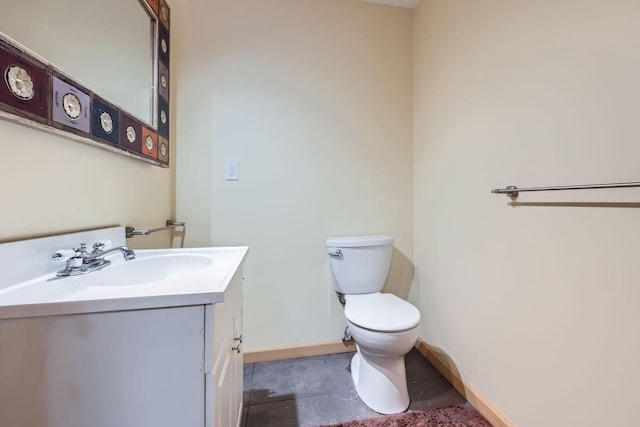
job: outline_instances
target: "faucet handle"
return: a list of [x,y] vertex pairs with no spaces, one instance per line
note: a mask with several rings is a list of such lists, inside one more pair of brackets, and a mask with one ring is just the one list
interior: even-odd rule
[[86,248],[86,243],[80,243],[80,247],[72,249],[65,249],[57,251],[52,255],[51,260],[55,262],[63,262],[68,260],[72,258],[80,258],[84,257],[87,253]]
[[61,250],[57,251],[52,255],[51,260],[51,261],[56,262],[64,262],[69,259],[75,256],[76,254],[76,250],[72,249],[64,249],[66,250]]
[[97,253],[102,252],[108,250],[112,248],[113,244],[111,240],[102,240],[104,241],[97,242],[93,244],[93,249],[92,253]]

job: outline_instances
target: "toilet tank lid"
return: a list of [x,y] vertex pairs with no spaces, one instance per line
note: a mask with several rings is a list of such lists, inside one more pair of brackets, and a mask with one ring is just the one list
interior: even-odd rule
[[362,236],[355,236],[333,237],[328,238],[325,244],[329,247],[340,247],[344,248],[349,247],[362,247],[379,246],[393,244],[394,238],[390,236],[382,235],[364,235]]

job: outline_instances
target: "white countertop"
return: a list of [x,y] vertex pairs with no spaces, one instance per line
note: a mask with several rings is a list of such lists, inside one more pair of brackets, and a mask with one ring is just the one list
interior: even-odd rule
[[[53,272],[0,289],[0,319],[40,316],[130,310],[217,303],[224,301],[224,293],[231,280],[244,260],[248,251],[248,247],[214,247],[211,248],[136,250],[136,260],[124,261],[121,253],[115,253],[105,257],[112,261],[112,265],[100,270],[82,275],[58,279]],[[159,257],[176,255],[194,255],[201,258],[208,257],[212,261],[197,271],[146,283],[130,285],[111,285],[107,283],[121,263],[134,263]]]

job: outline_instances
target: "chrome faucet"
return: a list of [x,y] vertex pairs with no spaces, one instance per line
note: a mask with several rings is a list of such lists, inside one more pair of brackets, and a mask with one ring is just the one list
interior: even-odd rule
[[112,262],[103,258],[111,252],[119,251],[123,254],[124,260],[127,261],[135,259],[135,252],[125,246],[116,247],[105,250],[107,244],[104,242],[94,243],[92,252],[87,252],[87,248],[85,243],[81,243],[79,248],[68,250],[63,250],[55,252],[51,259],[56,262],[61,262],[66,261],[66,267],[56,273],[57,276],[62,277],[80,275],[95,271],[110,265]]

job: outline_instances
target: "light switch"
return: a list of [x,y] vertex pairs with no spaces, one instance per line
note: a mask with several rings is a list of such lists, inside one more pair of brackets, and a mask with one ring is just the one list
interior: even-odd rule
[[227,162],[226,160],[225,171],[225,177],[227,181],[238,181],[239,179],[239,161],[237,160],[228,160]]

